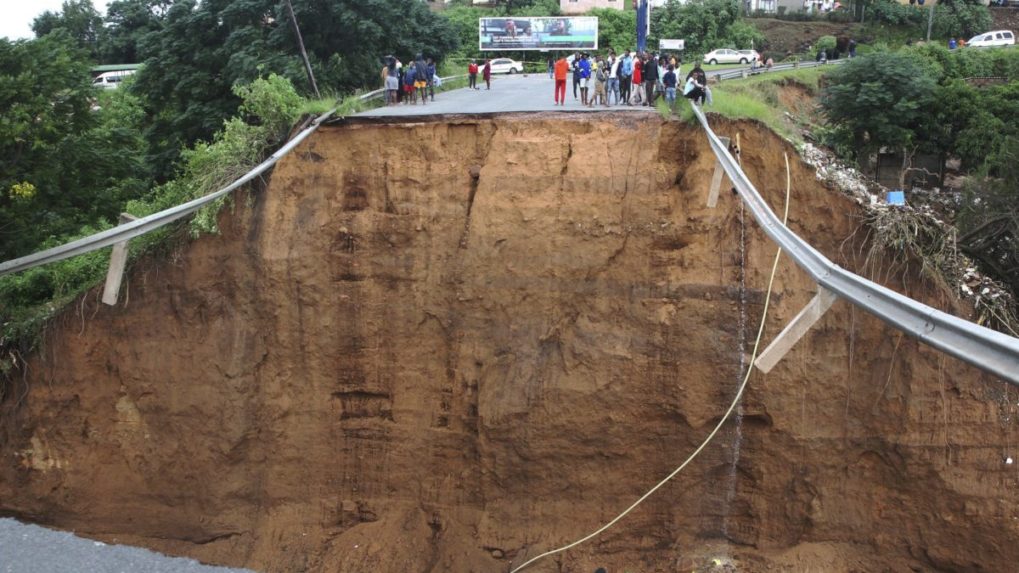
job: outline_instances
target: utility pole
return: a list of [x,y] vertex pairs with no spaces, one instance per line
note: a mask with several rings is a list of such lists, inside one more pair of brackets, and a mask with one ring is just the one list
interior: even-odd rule
[[642,52],[647,49],[647,37],[649,33],[650,25],[649,19],[650,17],[650,8],[648,0],[633,0],[634,7],[637,12],[637,51]]
[[926,41],[930,43],[932,32],[933,20],[936,0],[928,0],[930,3],[929,15],[927,28]]
[[299,45],[300,51],[310,83],[316,98],[321,98],[313,73],[305,48],[292,5],[291,0],[285,0],[293,28]]

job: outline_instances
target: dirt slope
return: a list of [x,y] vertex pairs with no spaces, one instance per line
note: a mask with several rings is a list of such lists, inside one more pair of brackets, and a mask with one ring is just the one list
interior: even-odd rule
[[[754,337],[774,248],[749,220],[746,227],[746,294],[740,297],[740,208],[727,192],[715,211],[703,207],[714,162],[703,136],[689,125],[605,114],[598,119],[526,116],[434,123],[326,126],[277,167],[268,190],[222,217],[223,236],[198,240],[170,260],[143,264],[130,276],[126,305],[107,309],[90,296],[58,321],[25,375],[25,398],[0,404],[0,513],[222,564],[268,571],[497,571],[595,529],[673,468],[698,444],[725,409],[738,382],[741,340]],[[1016,393],[1002,383],[902,336],[840,302],[773,372],[751,380],[740,426],[731,425],[697,462],[613,530],[589,544],[534,567],[534,571],[701,571],[735,566],[738,571],[1008,571],[1019,561],[1016,451]],[[918,267],[869,250],[851,202],[819,186],[808,168],[795,161],[791,226],[837,262],[942,308],[950,303],[916,277]],[[719,134],[742,137],[746,170],[774,206],[783,198],[785,144],[757,125],[719,123]],[[777,277],[768,339],[810,299],[815,286],[786,260]]]

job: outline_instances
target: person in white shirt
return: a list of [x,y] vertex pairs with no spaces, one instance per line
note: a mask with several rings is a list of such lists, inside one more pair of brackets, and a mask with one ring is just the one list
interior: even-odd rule
[[607,64],[609,67],[609,76],[607,90],[607,99],[609,104],[612,105],[612,97],[614,93],[617,106],[620,102],[620,90],[618,70],[620,66],[620,60],[616,58],[614,52],[610,52]]

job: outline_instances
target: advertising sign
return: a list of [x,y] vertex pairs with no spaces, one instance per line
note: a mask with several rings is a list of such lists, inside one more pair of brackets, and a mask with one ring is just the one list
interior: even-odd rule
[[598,43],[598,17],[506,17],[504,18],[479,18],[479,38],[480,50],[486,51],[497,50],[596,50]]
[[684,50],[685,46],[685,40],[681,39],[660,39],[660,43],[659,48],[660,51],[671,50]]

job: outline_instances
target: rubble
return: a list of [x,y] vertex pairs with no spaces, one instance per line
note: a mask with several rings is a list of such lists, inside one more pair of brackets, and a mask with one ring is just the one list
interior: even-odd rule
[[[800,150],[802,160],[815,169],[817,178],[829,188],[837,190],[852,198],[869,213],[868,220],[873,222],[896,212],[907,212],[914,215],[946,236],[957,237],[959,233],[955,225],[945,220],[946,213],[952,213],[958,202],[958,194],[942,192],[939,188],[925,193],[911,189],[910,196],[915,202],[903,206],[889,205],[885,200],[887,188],[837,159],[830,151],[807,142]],[[937,268],[948,284],[955,283],[959,297],[971,303],[978,314],[977,321],[982,324],[986,322],[989,314],[1006,329],[1013,329],[1018,322],[1014,314],[1014,297],[1007,287],[978,271],[973,261],[958,251],[953,251],[951,256],[939,262]]]

